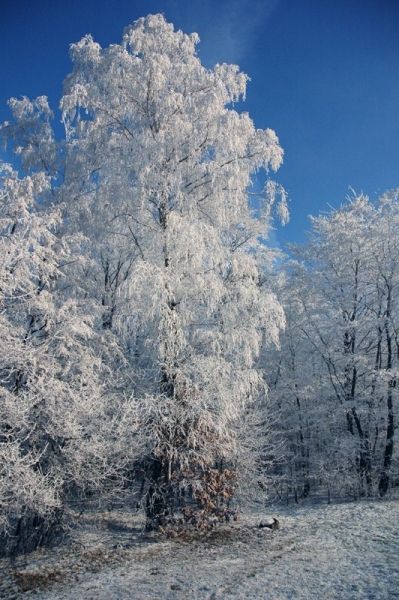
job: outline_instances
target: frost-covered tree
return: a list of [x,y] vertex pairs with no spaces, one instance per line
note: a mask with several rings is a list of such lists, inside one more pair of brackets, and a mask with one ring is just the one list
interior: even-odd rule
[[283,292],[283,301],[287,316],[287,330],[282,339],[282,352],[276,357],[274,373],[269,376],[274,389],[273,395],[282,408],[282,435],[286,442],[286,466],[291,470],[286,476],[291,491],[299,497],[320,488],[335,496],[355,496],[379,492],[383,496],[396,478],[397,466],[394,450],[395,417],[397,413],[398,321],[397,289],[399,284],[397,226],[399,213],[398,196],[395,192],[384,195],[377,204],[372,204],[364,195],[356,196],[339,210],[313,219],[309,242],[304,247],[294,249],[295,260],[290,263]]
[[395,434],[399,409],[398,403],[399,347],[399,241],[398,233],[399,221],[399,191],[385,193],[380,200],[372,225],[372,238],[371,261],[375,276],[375,300],[372,309],[376,317],[376,343],[374,347],[374,376],[372,386],[373,397],[377,403],[379,420],[375,430],[374,445],[381,448],[383,457],[381,463],[378,486],[379,494],[384,496],[392,484],[398,483],[398,475],[399,469],[397,451],[395,447]]
[[[264,383],[255,365],[262,342],[276,342],[284,320],[281,307],[268,287],[262,264],[272,260],[265,245],[271,206],[270,196],[251,204],[248,197],[256,172],[279,168],[283,154],[274,131],[256,129],[247,113],[234,111],[233,104],[244,98],[247,78],[236,66],[221,64],[210,70],[202,66],[195,49],[199,37],[174,30],[161,15],[151,15],[126,28],[121,44],[102,49],[89,35],[70,48],[75,68],[67,80],[61,105],[67,133],[66,191],[79,172],[84,197],[77,200],[78,209],[100,224],[101,240],[91,233],[95,251],[111,274],[111,292],[107,298],[113,326],[119,330],[127,345],[147,456],[141,463],[145,480],[148,526],[156,526],[173,519],[173,511],[184,503],[183,517],[197,524],[228,515],[227,502],[238,484],[239,425],[247,406],[264,392]],[[287,216],[283,193],[278,206],[281,216]]]
[[79,491],[99,490],[108,476],[114,476],[122,460],[124,450],[117,447],[123,423],[112,409],[114,403],[104,384],[105,372],[100,350],[102,342],[93,325],[99,311],[93,303],[81,298],[77,290],[73,291],[66,271],[68,264],[80,261],[78,240],[67,240],[59,236],[60,215],[58,210],[42,209],[49,186],[48,178],[41,172],[21,178],[8,165],[3,165],[0,180],[0,252],[3,259],[0,265],[0,333],[2,341],[0,352],[0,536],[2,552],[26,551],[52,538],[59,528],[66,500]]
[[[56,141],[51,124],[53,116],[46,98],[10,100],[12,119],[0,126],[0,134],[13,148],[22,177],[7,167],[1,182],[2,249],[7,257],[0,269],[3,338],[8,340],[1,350],[1,514],[5,528],[15,519],[36,519],[61,509],[71,490],[100,488],[108,474],[114,477],[124,466],[141,476],[148,528],[184,521],[200,527],[233,515],[231,500],[247,484],[250,472],[260,481],[262,465],[269,459],[261,433],[266,424],[258,409],[266,397],[266,386],[258,361],[260,350],[277,343],[284,320],[282,308],[270,289],[268,273],[275,255],[265,246],[274,203],[283,222],[288,215],[284,191],[267,177],[281,165],[283,153],[273,130],[257,130],[247,113],[233,109],[245,96],[247,77],[235,66],[222,64],[210,70],[202,65],[196,53],[197,36],[175,31],[161,15],[151,15],[126,28],[122,42],[103,49],[89,35],[70,47],[74,70],[66,79],[61,105],[66,140]],[[9,479],[9,463],[17,475]],[[265,191],[256,193],[262,180]],[[30,477],[32,494],[26,492]]]
[[[33,469],[40,457],[31,450],[31,431],[25,429],[32,408],[26,400],[25,392],[30,374],[37,359],[36,350],[30,343],[33,337],[39,338],[43,330],[40,316],[43,312],[42,292],[54,273],[54,256],[49,248],[53,241],[51,230],[55,215],[47,223],[42,219],[31,214],[31,208],[36,194],[40,194],[47,186],[46,178],[42,175],[20,180],[10,166],[2,165],[0,196],[0,238],[2,262],[0,268],[0,300],[1,304],[0,323],[2,342],[0,353],[0,407],[1,427],[0,451],[1,455],[0,492],[0,521],[2,546],[7,547],[20,521],[33,519],[37,523],[46,516],[49,522],[54,520],[58,502],[56,484],[39,469]],[[46,451],[45,444],[41,450]]]

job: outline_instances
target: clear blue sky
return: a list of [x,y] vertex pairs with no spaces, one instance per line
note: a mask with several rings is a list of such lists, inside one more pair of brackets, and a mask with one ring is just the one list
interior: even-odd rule
[[88,32],[102,45],[120,41],[123,26],[148,13],[163,12],[167,19],[186,32],[198,31],[202,40],[199,49],[203,62],[210,67],[216,62],[237,62],[251,77],[245,109],[249,111],[258,127],[270,127],[276,130],[285,151],[285,163],[276,177],[287,189],[290,197],[291,223],[277,234],[280,241],[301,241],[308,226],[307,216],[340,204],[345,199],[349,185],[374,197],[386,189],[399,186],[399,0],[163,0],[0,0],[0,121],[9,117],[6,101],[8,97],[47,95],[53,108],[57,107],[62,90],[62,81],[70,69],[68,46]]

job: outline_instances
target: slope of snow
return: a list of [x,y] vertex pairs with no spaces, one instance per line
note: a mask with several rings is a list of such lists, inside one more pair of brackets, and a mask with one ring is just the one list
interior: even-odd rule
[[260,599],[281,600],[292,599],[315,600],[340,599],[391,600],[399,597],[399,501],[384,502],[370,502],[289,509],[278,508],[274,514],[280,519],[281,527],[278,531],[257,528],[258,523],[269,514],[253,512],[231,528],[222,528],[202,540],[194,539],[183,541],[142,538],[138,529],[123,523],[123,515],[100,526],[85,527],[80,534],[86,549],[60,550],[51,556],[49,552],[34,553],[13,567],[23,574],[48,568],[48,562],[63,572],[52,586],[23,593],[9,592],[8,598],[39,597],[44,600],[55,600],[208,599]]

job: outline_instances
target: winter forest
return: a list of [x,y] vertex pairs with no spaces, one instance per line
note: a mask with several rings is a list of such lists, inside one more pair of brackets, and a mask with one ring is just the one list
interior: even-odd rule
[[399,482],[399,455],[395,439],[398,414],[399,340],[399,190],[387,190],[376,203],[354,191],[336,208],[311,218],[307,242],[281,250],[270,241],[271,230],[289,221],[288,197],[276,174],[283,160],[283,150],[273,129],[258,129],[245,109],[247,77],[236,65],[218,64],[212,69],[203,67],[196,52],[198,35],[179,32],[160,15],[150,15],[125,28],[121,43],[102,48],[89,34],[70,47],[71,73],[65,78],[60,106],[64,136],[53,133],[54,115],[46,97],[9,99],[10,118],[0,125],[0,138],[12,160],[0,164],[0,555],[13,556],[49,544],[62,537],[86,507],[120,505],[144,515],[146,531],[174,537],[189,531],[208,531],[220,523],[234,524],[251,505],[300,504],[311,499],[333,504],[343,501],[392,497]]

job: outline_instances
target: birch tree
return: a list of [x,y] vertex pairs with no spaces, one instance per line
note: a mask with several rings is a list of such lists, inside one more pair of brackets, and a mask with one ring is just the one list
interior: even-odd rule
[[[263,338],[275,344],[284,321],[282,309],[262,276],[262,259],[268,260],[268,250],[264,243],[269,226],[271,203],[265,196],[254,211],[249,206],[248,195],[255,173],[278,169],[283,155],[274,131],[256,129],[248,114],[234,110],[233,105],[244,98],[247,78],[236,66],[221,64],[210,70],[201,65],[195,49],[199,37],[174,30],[161,15],[149,15],[126,29],[121,44],[102,49],[89,35],[70,48],[74,69],[66,81],[62,105],[68,143],[77,162],[86,156],[97,172],[89,177],[96,191],[86,198],[92,215],[99,214],[113,240],[112,248],[127,258],[113,309],[113,324],[121,332],[129,352],[146,449],[143,470],[148,528],[175,521],[174,510],[180,518],[197,526],[229,515],[227,502],[239,483],[235,467],[239,450],[236,430],[246,405],[259,397],[263,383],[255,364]],[[286,215],[285,195],[281,196],[278,207],[280,214]]]

